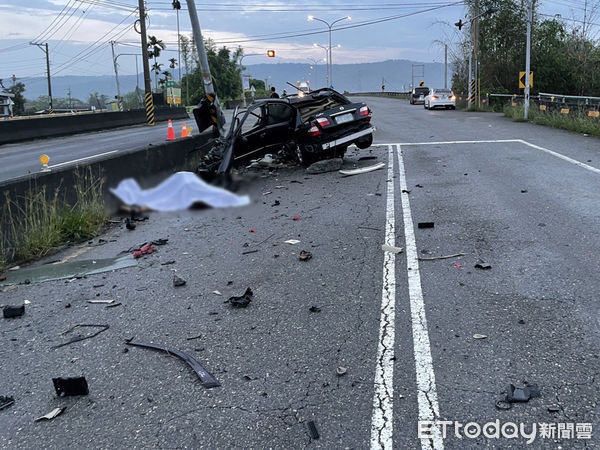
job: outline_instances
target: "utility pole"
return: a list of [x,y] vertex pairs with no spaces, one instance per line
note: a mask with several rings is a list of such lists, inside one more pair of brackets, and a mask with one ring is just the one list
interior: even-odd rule
[[[214,100],[213,102],[216,108],[218,119],[219,127],[223,132],[222,127],[225,121],[212,80],[205,47],[201,31],[194,0],[186,0],[195,42],[199,58],[200,69],[206,95],[214,96]],[[144,0],[139,0],[141,4]]]
[[179,13],[181,6],[180,1],[176,0],[173,0],[172,5],[173,9],[177,10],[176,11],[177,21],[177,25],[178,47],[178,64],[179,82],[181,82],[181,71],[180,50],[180,34]]
[[69,108],[72,109],[72,105],[71,92],[71,88],[69,87],[67,92],[68,94]]
[[46,58],[46,62],[47,78],[48,86],[49,108],[49,113],[52,114],[53,112],[53,102],[51,86],[51,80],[50,67],[49,56],[48,43],[44,44],[44,45],[37,43],[30,42],[30,45],[34,45],[41,49],[41,50],[45,52]]
[[477,106],[481,105],[480,104],[479,81],[479,64],[478,51],[479,29],[479,0],[475,0],[474,5],[474,18],[475,18],[473,26],[474,39],[473,52],[473,70],[474,74],[475,86],[473,95],[477,100]]
[[448,72],[447,63],[448,63],[447,54],[448,47],[446,43],[445,46],[445,50],[444,69],[444,87],[446,90],[447,86],[447,76]]
[[110,41],[112,52],[116,82],[117,90],[117,96],[119,111],[123,111],[123,105],[121,95],[120,86],[117,67],[118,67],[117,60],[115,56],[114,47],[115,41]]
[[531,42],[531,30],[532,20],[533,0],[528,0],[528,7],[526,45],[526,61],[525,74],[524,107],[524,119],[527,120],[528,116],[530,96],[530,76]]
[[152,95],[150,73],[148,54],[148,49],[146,28],[144,0],[138,0],[139,4],[138,9],[139,7],[140,20],[139,18],[142,49],[142,54],[144,74],[145,96],[144,101],[146,113],[147,123],[148,126],[155,126],[155,113]]

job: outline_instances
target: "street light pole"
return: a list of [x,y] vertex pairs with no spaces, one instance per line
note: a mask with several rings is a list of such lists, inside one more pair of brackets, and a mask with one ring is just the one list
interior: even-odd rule
[[529,0],[528,9],[527,25],[526,48],[526,61],[525,74],[524,107],[524,119],[527,120],[528,118],[530,95],[530,76],[531,40],[531,30],[532,20],[533,0]]
[[121,96],[120,85],[118,75],[118,68],[117,59],[115,56],[114,47],[115,41],[110,41],[112,53],[114,68],[116,81],[117,91],[117,95],[118,105],[119,111],[123,111],[123,105]]
[[315,20],[324,23],[328,28],[329,41],[328,56],[329,61],[328,64],[328,84],[331,84],[327,87],[333,87],[332,70],[332,27],[337,23],[343,20],[351,20],[351,16],[347,16],[336,20],[330,23],[324,20],[315,17],[310,14],[307,19],[309,21]]
[[172,4],[172,8],[176,10],[177,22],[178,47],[178,64],[179,78],[179,82],[181,82],[181,74],[180,53],[180,36],[179,15],[179,10],[181,9],[181,5],[179,1],[177,0],[173,0]]
[[242,62],[245,56],[259,56],[263,54],[254,53],[252,54],[242,55],[239,62],[240,68],[241,89],[242,99],[242,104],[245,109],[247,106],[247,104],[245,96],[244,85],[244,79],[243,75]]
[[329,51],[328,47],[320,45],[321,44],[314,43],[313,46],[318,47],[319,47],[325,50],[326,58],[325,57],[326,67],[326,87],[330,87],[330,81],[329,64],[330,58]]

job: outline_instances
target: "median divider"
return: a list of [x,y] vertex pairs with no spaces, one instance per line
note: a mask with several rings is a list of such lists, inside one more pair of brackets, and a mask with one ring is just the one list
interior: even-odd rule
[[[51,137],[61,136],[142,124],[146,123],[146,117],[144,109],[119,112],[101,112],[90,114],[81,114],[38,117],[20,120],[10,120],[0,121],[0,144],[16,142]],[[186,108],[156,108],[155,113],[155,121],[165,121],[169,119],[185,119],[189,118]]]

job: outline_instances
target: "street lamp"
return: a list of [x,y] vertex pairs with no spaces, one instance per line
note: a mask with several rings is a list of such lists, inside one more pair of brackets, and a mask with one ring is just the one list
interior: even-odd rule
[[177,24],[178,46],[178,64],[179,78],[179,82],[181,82],[181,74],[180,53],[180,33],[179,16],[179,12],[181,8],[181,6],[180,1],[176,0],[172,0],[172,7],[176,10],[177,20]]
[[253,54],[242,55],[239,62],[240,66],[241,87],[242,93],[242,103],[244,108],[247,107],[244,88],[244,80],[242,66],[242,62],[245,56],[260,56],[263,54],[257,53],[251,53]]
[[332,41],[331,37],[332,31],[332,27],[337,23],[344,20],[351,20],[351,16],[347,16],[336,20],[330,23],[326,21],[315,17],[310,14],[307,18],[308,21],[313,21],[315,20],[324,23],[328,28],[329,41],[328,58],[328,84],[330,83],[329,87],[333,87],[332,72],[332,55],[331,51],[332,47]]

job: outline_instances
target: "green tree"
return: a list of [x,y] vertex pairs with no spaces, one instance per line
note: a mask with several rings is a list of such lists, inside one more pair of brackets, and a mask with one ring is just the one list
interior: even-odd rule
[[[163,41],[158,39],[154,36],[148,36],[148,58],[154,60],[153,68],[158,65],[157,60],[161,53],[166,47]],[[158,80],[158,74],[160,71],[160,67],[158,71],[154,70],[155,76],[155,86],[157,86]],[[162,64],[159,65],[162,66]]]
[[13,108],[13,115],[22,115],[25,110],[25,99],[23,95],[25,89],[25,85],[20,82],[14,84],[9,88],[5,90],[15,96],[11,99],[14,103]]

